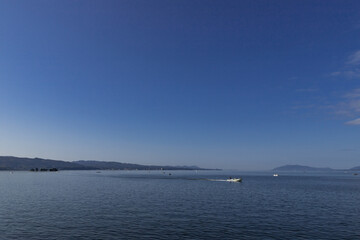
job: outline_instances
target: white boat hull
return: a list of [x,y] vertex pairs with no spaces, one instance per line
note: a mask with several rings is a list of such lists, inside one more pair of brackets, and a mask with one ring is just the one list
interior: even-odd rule
[[243,180],[240,178],[235,178],[233,179],[228,179],[225,181],[230,182],[240,182]]

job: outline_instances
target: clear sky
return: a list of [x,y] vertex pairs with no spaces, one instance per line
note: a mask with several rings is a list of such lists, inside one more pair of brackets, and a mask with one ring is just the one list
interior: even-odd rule
[[145,164],[193,165],[207,167],[247,170],[265,170],[285,164],[300,164],[322,167],[346,168],[360,165],[360,1],[304,1],[298,1],[150,0],[98,0],[56,1],[0,0],[0,155],[39,157],[72,161],[82,159],[127,162]]

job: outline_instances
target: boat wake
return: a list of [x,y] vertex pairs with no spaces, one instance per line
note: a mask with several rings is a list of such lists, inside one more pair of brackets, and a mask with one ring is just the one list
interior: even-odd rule
[[149,179],[170,180],[186,180],[205,181],[224,182],[240,182],[243,180],[240,178],[218,179],[208,178],[195,178],[180,176],[175,176],[168,174],[170,175],[159,175],[155,176],[143,175],[111,175],[107,177],[130,179]]
[[209,181],[214,181],[229,182],[242,182],[242,179],[240,178],[237,178],[233,179],[206,179]]

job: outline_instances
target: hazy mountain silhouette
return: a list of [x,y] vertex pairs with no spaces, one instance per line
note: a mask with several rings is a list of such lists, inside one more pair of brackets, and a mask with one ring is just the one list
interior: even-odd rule
[[110,162],[99,161],[85,160],[82,160],[73,162],[81,165],[98,169],[104,169],[125,170],[136,170],[134,169],[141,170],[203,170],[203,169],[196,166],[166,166],[146,165],[134,164],[130,163]]
[[285,165],[273,169],[273,171],[335,171],[334,169],[328,168],[319,168],[306,166],[298,165]]
[[165,166],[145,165],[126,163],[114,162],[92,161],[83,161],[85,160],[71,162],[65,161],[47,159],[37,158],[28,158],[8,156],[0,156],[0,170],[28,170],[37,168],[40,169],[42,168],[47,169],[56,168],[60,170],[103,170],[107,169],[122,170],[205,170],[196,166]]
[[88,170],[93,169],[93,168],[85,166],[70,162],[55,160],[36,158],[22,158],[10,156],[0,156],[0,170],[28,170],[38,168],[47,168],[45,169],[55,168],[63,170]]

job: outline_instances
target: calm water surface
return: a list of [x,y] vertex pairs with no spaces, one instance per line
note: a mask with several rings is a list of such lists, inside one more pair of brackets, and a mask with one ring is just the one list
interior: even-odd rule
[[[360,177],[347,173],[307,174],[284,174],[274,178],[271,173],[248,173],[217,171],[172,171],[170,176],[158,171],[100,171],[62,171],[54,173],[14,172],[0,172],[0,239],[220,239],[360,239]],[[231,183],[220,181],[209,181],[205,179],[225,179],[229,176],[243,176],[243,183]]]

